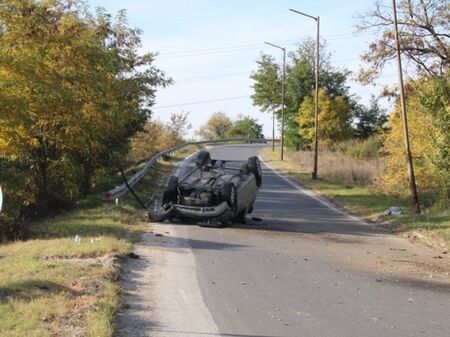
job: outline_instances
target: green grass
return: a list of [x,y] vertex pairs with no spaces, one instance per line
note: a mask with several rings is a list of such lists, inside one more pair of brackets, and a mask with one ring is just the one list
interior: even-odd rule
[[[92,194],[81,200],[72,211],[32,224],[32,236],[29,240],[0,245],[0,337],[39,336],[72,336],[76,335],[101,337],[112,336],[114,329],[114,319],[120,307],[120,287],[118,283],[119,269],[117,261],[128,254],[132,247],[132,243],[138,241],[142,233],[149,229],[144,212],[129,193],[119,200],[119,205],[102,205],[100,201],[102,194],[110,188],[122,182],[120,178],[116,177],[95,188]],[[177,153],[168,161],[161,160],[153,171],[136,186],[136,192],[143,198],[152,193],[160,193],[176,162],[197,149],[193,146]],[[81,235],[81,245],[75,245],[74,237],[77,233]]]
[[[321,178],[314,180],[311,177],[311,173],[304,169],[287,154],[283,162],[279,160],[279,151],[272,152],[271,148],[264,148],[261,153],[262,157],[272,166],[303,186],[314,191],[328,199],[341,208],[369,220],[384,224],[393,231],[398,232],[403,232],[417,230],[433,239],[441,240],[450,249],[450,214],[448,210],[434,210],[430,208],[423,208],[421,216],[413,214],[410,201],[406,198],[400,198],[383,194],[368,186],[353,186]],[[385,216],[384,212],[388,207],[397,206],[401,208],[404,214],[396,216]]]

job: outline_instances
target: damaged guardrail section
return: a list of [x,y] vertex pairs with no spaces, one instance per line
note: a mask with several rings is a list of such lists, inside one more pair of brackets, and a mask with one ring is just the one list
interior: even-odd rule
[[107,203],[112,203],[113,201],[126,194],[129,190],[127,186],[132,187],[138,183],[155,165],[162,156],[168,155],[185,147],[191,145],[218,144],[222,143],[243,142],[263,143],[268,141],[267,139],[259,138],[229,138],[225,139],[208,140],[196,142],[190,142],[173,147],[160,152],[151,157],[146,163],[144,167],[127,180],[127,183],[117,186],[103,195],[102,202]]

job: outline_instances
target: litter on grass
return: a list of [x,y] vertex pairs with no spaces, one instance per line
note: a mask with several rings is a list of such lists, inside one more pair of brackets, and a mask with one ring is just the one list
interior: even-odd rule
[[402,214],[402,209],[401,211],[400,207],[391,207],[386,210],[385,209],[384,215],[388,216],[389,215],[398,215]]

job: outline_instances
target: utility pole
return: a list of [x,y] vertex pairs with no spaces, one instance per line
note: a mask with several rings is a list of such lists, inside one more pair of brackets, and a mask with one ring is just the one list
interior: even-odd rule
[[264,43],[266,44],[276,48],[281,49],[283,52],[283,62],[282,83],[281,104],[281,149],[280,160],[283,161],[284,159],[284,110],[285,88],[285,78],[286,56],[286,48],[267,42]]
[[314,126],[315,133],[314,138],[314,160],[312,176],[313,179],[317,179],[318,175],[317,176],[318,168],[318,116],[319,110],[318,106],[319,86],[319,61],[320,39],[320,18],[318,15],[317,17],[292,9],[288,9],[293,12],[315,20],[317,24],[317,31],[316,50],[316,54],[315,77],[315,103]]
[[275,111],[274,107],[275,95],[275,83],[276,79],[275,78],[275,74],[273,74],[272,91],[272,149],[273,153],[275,150]]
[[317,20],[317,31],[316,52],[316,56],[315,89],[315,130],[314,153],[314,164],[312,176],[313,179],[317,179],[318,165],[318,115],[319,85],[318,83],[319,79],[319,53],[320,37],[319,33],[320,25],[320,18],[318,15]]
[[282,86],[282,98],[281,103],[282,115],[281,120],[282,118],[281,139],[281,156],[280,158],[282,162],[284,159],[284,110],[285,102],[284,104],[285,96],[285,87],[286,59],[286,49],[282,47],[283,53],[283,65]]
[[399,82],[400,95],[401,109],[403,122],[404,136],[406,155],[408,175],[411,194],[414,211],[417,215],[421,213],[418,197],[416,185],[413,165],[411,152],[410,147],[408,127],[407,118],[403,79],[400,46],[398,31],[397,13],[396,6],[396,1],[392,0],[393,4],[394,25],[395,39],[395,44],[397,63]]

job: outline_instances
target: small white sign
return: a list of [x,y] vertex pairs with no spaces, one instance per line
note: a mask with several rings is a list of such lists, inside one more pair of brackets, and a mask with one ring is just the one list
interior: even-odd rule
[[2,209],[3,199],[3,194],[1,186],[0,187],[0,213]]

